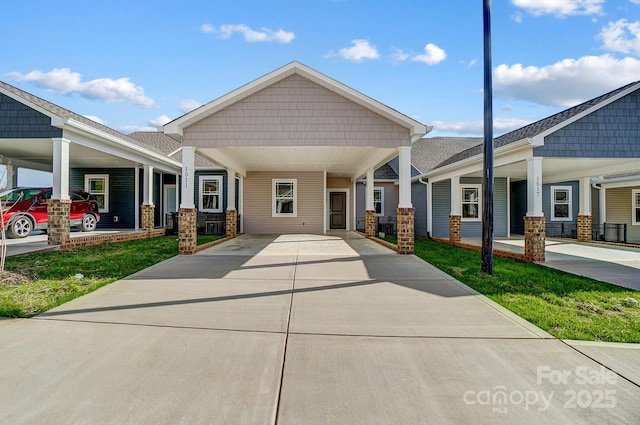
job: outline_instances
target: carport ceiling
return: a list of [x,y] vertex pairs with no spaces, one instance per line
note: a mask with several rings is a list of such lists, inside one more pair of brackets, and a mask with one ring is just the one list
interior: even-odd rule
[[[39,166],[39,170],[52,171],[52,139],[0,139],[0,153],[5,157],[5,161],[9,159],[13,160],[19,166],[25,166],[29,165],[33,167]],[[137,165],[135,162],[116,157],[81,145],[70,143],[70,167],[77,168],[103,168],[133,167]]]
[[248,172],[319,172],[326,171],[331,177],[345,177],[358,178],[365,167],[376,167],[381,165],[399,154],[396,148],[382,148],[347,146],[267,146],[245,147],[198,148],[198,151],[225,167],[232,167],[232,163],[242,168]]

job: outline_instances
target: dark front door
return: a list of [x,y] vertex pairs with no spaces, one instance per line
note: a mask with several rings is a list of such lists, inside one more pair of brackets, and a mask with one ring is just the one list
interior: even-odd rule
[[330,229],[346,229],[346,192],[330,192]]

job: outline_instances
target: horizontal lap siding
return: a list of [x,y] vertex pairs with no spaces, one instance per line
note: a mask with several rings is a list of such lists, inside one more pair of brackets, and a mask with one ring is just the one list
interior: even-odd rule
[[[563,223],[573,225],[575,225],[579,209],[579,198],[580,194],[578,181],[568,181],[570,182],[565,182],[549,184],[543,184],[543,194],[542,198],[543,210],[545,217],[547,217],[547,223]],[[571,188],[571,220],[554,220],[553,215],[551,197],[551,187],[567,186]]]
[[632,189],[640,189],[640,185],[635,187],[631,187],[608,189],[606,191],[606,223],[618,224],[627,223],[627,230],[628,242],[640,242],[640,225],[632,225]]
[[427,236],[427,186],[418,182],[414,182],[411,187],[412,191],[412,203],[414,207],[414,230],[416,235],[421,236]]
[[[324,233],[324,173],[299,173],[287,172],[279,173],[248,173],[244,181],[243,211],[244,219],[244,232],[251,234],[307,233],[314,233],[319,234]],[[272,217],[272,179],[297,179],[297,217]]]
[[436,182],[432,184],[433,193],[432,198],[433,205],[432,208],[433,219],[432,223],[433,231],[433,237],[445,238],[449,238],[449,216],[451,212],[451,180],[446,180],[444,181]]

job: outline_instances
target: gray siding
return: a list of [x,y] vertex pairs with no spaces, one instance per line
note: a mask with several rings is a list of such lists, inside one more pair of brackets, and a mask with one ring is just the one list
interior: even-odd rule
[[222,110],[184,129],[184,144],[197,147],[216,146],[233,146],[237,145],[252,146],[277,145],[282,146],[318,146],[337,145],[391,147],[396,147],[409,142],[409,130],[299,75],[292,75],[248,97],[228,106]]
[[596,189],[592,187],[591,190],[591,204],[592,222],[594,226],[600,223],[600,209],[599,202],[600,190]]
[[62,137],[62,130],[51,126],[51,119],[47,116],[3,94],[0,94],[0,138],[47,138]]
[[552,157],[595,158],[640,158],[640,127],[638,123],[640,119],[640,91],[636,91],[594,112],[546,137],[544,146],[535,149],[535,156]]
[[[376,182],[374,185],[375,188],[383,188],[384,196],[383,207],[384,209],[381,215],[385,217],[397,217],[397,209],[399,201],[399,188],[392,183],[388,182]],[[365,218],[365,200],[366,184],[356,184],[356,217],[361,218]]]
[[[579,181],[571,181],[569,182],[564,182],[549,184],[543,184],[543,192],[542,196],[543,208],[543,212],[547,220],[547,224],[557,222],[559,222],[575,224],[579,209]],[[552,187],[561,186],[570,186],[572,190],[571,210],[571,220],[563,221],[565,220],[553,220],[551,201],[551,186]]]
[[433,237],[445,238],[449,238],[449,216],[451,212],[451,181],[447,179],[446,181],[436,182],[432,184],[433,191],[432,198],[433,205],[432,210],[432,223]]
[[[200,207],[199,205],[200,199],[199,193],[200,181],[200,177],[211,176],[223,176],[222,187],[222,213],[226,212],[227,206],[228,182],[228,173],[225,171],[198,171],[195,173],[194,190],[194,204],[199,211]],[[238,194],[238,183],[236,180],[236,194]],[[236,195],[236,202],[238,199]]]
[[411,190],[412,202],[415,212],[414,216],[414,231],[417,236],[427,236],[427,185],[418,182],[412,184]]
[[508,218],[509,214],[507,201],[508,197],[507,178],[494,178],[494,237],[507,237],[508,233]]
[[[70,188],[84,190],[84,178],[86,174],[109,174],[109,213],[100,213],[101,218],[98,224],[98,229],[121,228],[135,228],[135,168],[111,169],[82,169],[76,168],[70,170]],[[114,221],[114,216],[118,216],[118,222]]]
[[[464,237],[475,238],[482,237],[482,221],[465,221],[463,220],[461,224],[461,236]],[[464,177],[460,179],[460,185],[461,187],[467,184],[482,184],[482,178],[479,177],[475,178]],[[481,199],[482,201],[482,194]]]

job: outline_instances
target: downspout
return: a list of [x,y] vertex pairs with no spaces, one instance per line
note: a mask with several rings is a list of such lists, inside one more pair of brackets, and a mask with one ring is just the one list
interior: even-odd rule
[[427,238],[431,240],[431,216],[430,211],[431,207],[429,186],[429,182],[423,180],[423,177],[418,177],[418,182],[424,185],[425,185],[427,204],[426,212],[427,224]]

